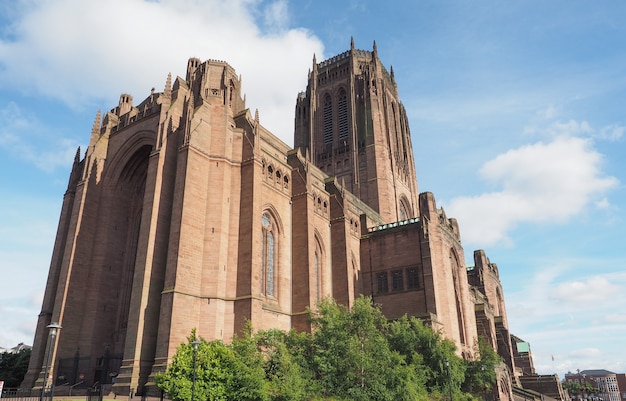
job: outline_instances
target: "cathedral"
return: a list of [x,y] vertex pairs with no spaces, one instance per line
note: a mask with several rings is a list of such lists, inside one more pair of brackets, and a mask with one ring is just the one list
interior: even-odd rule
[[[52,353],[51,376],[57,386],[107,384],[118,394],[154,394],[154,375],[165,369],[180,345],[195,327],[202,338],[228,341],[250,321],[254,329],[310,330],[306,311],[328,296],[349,307],[360,294],[371,296],[390,320],[405,314],[419,317],[456,344],[458,355],[470,360],[475,355],[479,336],[486,338],[504,358],[495,397],[512,400],[511,378],[515,373],[515,359],[498,270],[482,250],[475,251],[472,263],[466,263],[458,223],[438,208],[433,193],[419,193],[408,118],[399,96],[393,69],[387,70],[379,58],[375,42],[372,51],[355,49],[353,40],[348,51],[318,63],[314,56],[306,90],[296,95],[293,149],[261,125],[258,111],[252,113],[246,106],[239,76],[226,61],[189,59],[185,77],[167,77],[163,92],[154,91],[136,105],[131,95],[122,93],[117,106],[105,114],[97,113],[84,157],[76,153],[63,201],[42,308],[39,315],[30,365],[22,387],[41,388],[45,380],[46,353]],[[63,327],[49,345],[47,325],[56,321]]]

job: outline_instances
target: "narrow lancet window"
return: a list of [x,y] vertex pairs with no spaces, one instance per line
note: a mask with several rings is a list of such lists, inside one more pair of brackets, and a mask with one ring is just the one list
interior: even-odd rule
[[324,99],[323,113],[324,131],[324,144],[327,145],[332,144],[333,140],[333,134],[332,111],[332,101],[330,95],[327,94]]
[[338,124],[339,140],[343,142],[348,138],[349,127],[348,120],[348,114],[347,97],[346,92],[343,88],[339,93],[338,100]]
[[275,297],[275,276],[276,272],[275,261],[276,250],[275,237],[275,229],[271,218],[266,212],[262,216],[262,244],[261,267],[261,293],[270,297]]

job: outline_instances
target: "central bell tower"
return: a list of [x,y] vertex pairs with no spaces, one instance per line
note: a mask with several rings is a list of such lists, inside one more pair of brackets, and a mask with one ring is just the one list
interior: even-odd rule
[[418,216],[418,189],[408,120],[405,109],[400,101],[393,71],[388,72],[380,61],[375,41],[372,52],[355,49],[353,39],[349,50],[319,63],[313,57],[313,69],[309,72],[307,90],[298,95],[295,113],[295,147],[309,153],[313,163],[329,175],[334,176],[345,183],[345,187],[371,207],[380,213],[385,222],[393,222]]

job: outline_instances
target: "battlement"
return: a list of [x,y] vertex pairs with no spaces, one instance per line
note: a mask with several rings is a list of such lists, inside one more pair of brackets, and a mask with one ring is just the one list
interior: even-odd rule
[[415,224],[419,223],[419,218],[411,218],[409,219],[408,219],[396,222],[379,225],[368,228],[368,232],[370,233],[377,232],[390,229],[407,225]]
[[329,59],[323,61],[318,64],[318,68],[323,68],[342,60],[343,60],[349,57],[350,53],[350,51],[346,51],[338,55],[334,56]]
[[[118,106],[110,110],[110,112],[104,117],[100,132],[103,134],[110,122],[114,124],[111,128],[111,133],[116,132],[126,127],[153,115],[159,112],[160,106],[157,101],[160,94],[155,92],[153,88],[151,93],[143,102],[136,106],[132,106],[132,96],[127,94],[122,94],[120,97],[120,102]],[[118,117],[115,122],[110,120],[112,116]]]
[[[357,49],[353,49],[344,52],[338,55],[332,57],[317,64],[318,69],[328,68],[337,64],[345,60],[350,58],[351,52],[356,58],[365,59],[367,63],[373,61],[375,56],[375,52],[365,50]],[[382,63],[380,63],[383,79],[386,81],[394,83],[395,81],[391,73],[390,74]],[[304,98],[306,93],[302,92],[303,93],[298,94],[298,99]]]
[[225,67],[234,73],[235,69],[227,62],[223,60],[213,59],[209,59],[203,62],[198,58],[193,57],[188,60],[186,81],[190,81],[193,73],[200,68],[201,73],[210,65],[217,65]]

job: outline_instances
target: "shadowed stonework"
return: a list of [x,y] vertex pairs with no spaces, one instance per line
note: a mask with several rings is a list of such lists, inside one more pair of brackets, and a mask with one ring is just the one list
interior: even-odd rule
[[122,94],[118,106],[103,115],[97,113],[84,157],[77,153],[65,195],[46,290],[24,387],[42,387],[48,323],[57,321],[63,326],[52,355],[54,376],[60,395],[65,387],[83,381],[85,385],[105,384],[118,394],[156,394],[154,374],[165,369],[180,345],[195,327],[202,338],[230,340],[249,320],[255,329],[310,330],[305,310],[329,295],[349,307],[360,294],[370,295],[390,319],[407,314],[420,317],[457,345],[459,355],[471,360],[476,352],[478,336],[484,336],[504,358],[506,365],[499,374],[498,397],[511,399],[511,379],[516,373],[502,290],[497,269],[480,250],[475,252],[475,266],[467,269],[458,223],[437,206],[432,193],[419,194],[408,119],[400,99],[393,72],[383,66],[374,43],[373,51],[357,50],[352,42],[349,50],[319,64],[314,58],[306,90],[296,97],[293,150],[261,125],[258,112],[247,110],[239,78],[232,67],[224,61],[189,59],[185,77],[167,77],[163,92],[154,92],[136,106],[131,95]]

